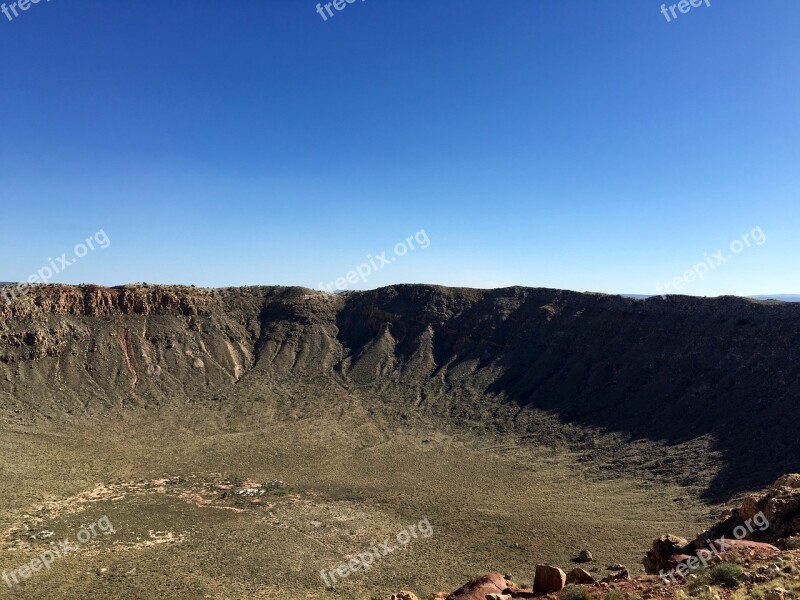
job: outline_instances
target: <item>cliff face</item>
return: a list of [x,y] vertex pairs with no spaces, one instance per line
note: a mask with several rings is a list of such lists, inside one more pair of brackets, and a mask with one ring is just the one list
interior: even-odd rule
[[298,389],[308,403],[329,404],[342,395],[357,395],[376,408],[398,416],[421,414],[466,427],[489,426],[546,443],[549,436],[580,444],[591,442],[583,432],[601,430],[620,433],[635,440],[661,441],[678,448],[700,448],[699,440],[710,440],[713,457],[676,453],[664,461],[640,459],[644,468],[690,473],[692,460],[708,464],[720,458],[726,463],[713,487],[714,492],[762,484],[800,467],[800,350],[800,305],[732,298],[702,299],[679,297],[642,301],[609,296],[538,289],[469,290],[422,286],[397,286],[366,292],[331,295],[300,288],[263,287],[213,290],[159,286],[129,286],[120,288],[44,286],[0,309],[0,410],[15,419],[34,415],[55,418],[229,397],[240,394],[256,397]]

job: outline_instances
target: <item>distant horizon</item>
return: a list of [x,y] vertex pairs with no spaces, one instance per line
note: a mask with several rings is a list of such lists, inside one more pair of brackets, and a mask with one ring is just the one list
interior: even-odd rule
[[[370,288],[346,289],[336,290],[331,292],[308,286],[274,283],[268,283],[241,285],[204,286],[188,283],[170,283],[148,282],[142,281],[108,285],[96,283],[82,283],[50,282],[46,284],[36,284],[32,287],[45,285],[56,286],[79,287],[95,286],[113,289],[141,285],[165,287],[185,287],[214,290],[223,289],[232,289],[256,287],[273,287],[300,288],[329,293],[337,294],[351,292],[369,292],[396,286],[432,286],[456,289],[497,290],[515,288],[557,290],[583,294],[597,294],[624,297],[634,299],[646,299],[660,296],[656,294],[612,293],[599,291],[552,287],[548,286],[512,285],[493,287],[458,286],[431,283],[421,283],[397,282]],[[736,297],[765,300],[784,300],[788,302],[800,302],[800,293],[779,293],[775,294],[751,294],[747,295],[733,294],[705,295],[683,294],[668,294],[668,296],[675,297],[709,298]],[[22,282],[0,281],[0,287],[26,285]]]

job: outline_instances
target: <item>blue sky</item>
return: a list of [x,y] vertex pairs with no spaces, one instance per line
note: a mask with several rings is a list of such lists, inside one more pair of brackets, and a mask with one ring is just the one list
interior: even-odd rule
[[295,284],[313,287],[336,279],[423,229],[430,241],[348,287],[363,289],[404,282],[480,287],[523,285],[618,293],[649,293],[758,226],[768,242],[751,246],[681,291],[699,295],[799,292],[800,192],[800,4],[795,0],[712,0],[668,23],[652,0],[379,0],[356,1],[324,22],[308,0],[164,1],[43,0],[10,21],[0,13],[0,107],[0,201],[4,225],[0,243],[0,280],[23,280],[102,228],[112,244],[87,254],[51,281],[113,285],[139,281],[201,285]]

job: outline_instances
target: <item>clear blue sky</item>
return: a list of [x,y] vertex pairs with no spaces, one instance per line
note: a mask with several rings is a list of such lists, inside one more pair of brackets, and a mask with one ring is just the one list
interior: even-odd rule
[[526,285],[620,293],[654,293],[656,282],[667,282],[758,226],[768,242],[748,248],[682,291],[694,295],[800,292],[800,3],[796,0],[713,0],[668,23],[655,0],[358,0],[324,22],[311,0],[171,1],[43,0],[10,21],[0,13],[0,108],[0,200],[4,225],[0,237],[0,280],[21,281],[101,228],[112,244],[81,259],[51,281],[117,284],[139,281],[201,285],[294,284],[314,287],[337,278],[424,228],[430,242],[348,287],[364,289],[406,281],[480,287]]

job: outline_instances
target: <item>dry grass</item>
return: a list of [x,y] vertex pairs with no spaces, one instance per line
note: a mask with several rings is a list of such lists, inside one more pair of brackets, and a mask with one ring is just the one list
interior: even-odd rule
[[[546,561],[568,567],[570,557],[583,546],[593,550],[597,566],[620,561],[633,567],[652,538],[666,531],[689,535],[706,524],[707,508],[694,501],[674,502],[682,490],[629,474],[611,473],[606,481],[586,477],[571,453],[550,449],[527,449],[468,438],[455,438],[433,430],[388,428],[375,422],[328,418],[276,422],[253,415],[244,422],[228,423],[217,414],[195,409],[190,416],[164,410],[51,430],[6,430],[0,437],[3,466],[0,531],[26,524],[55,531],[59,539],[106,514],[118,532],[36,575],[16,592],[17,597],[202,598],[328,598],[318,571],[334,568],[348,558],[427,516],[434,529],[434,537],[417,539],[402,551],[386,557],[367,573],[357,573],[340,583],[338,598],[383,597],[395,589],[413,589],[420,594],[455,589],[471,577],[492,570],[512,571],[518,581],[529,581],[535,562]],[[225,511],[207,491],[233,477],[241,481],[283,480],[289,489],[257,505],[230,504]],[[0,569],[12,569],[31,560],[35,553],[7,545],[0,555]],[[78,502],[101,484],[115,491]],[[48,501],[61,501],[61,511],[38,511]]]

